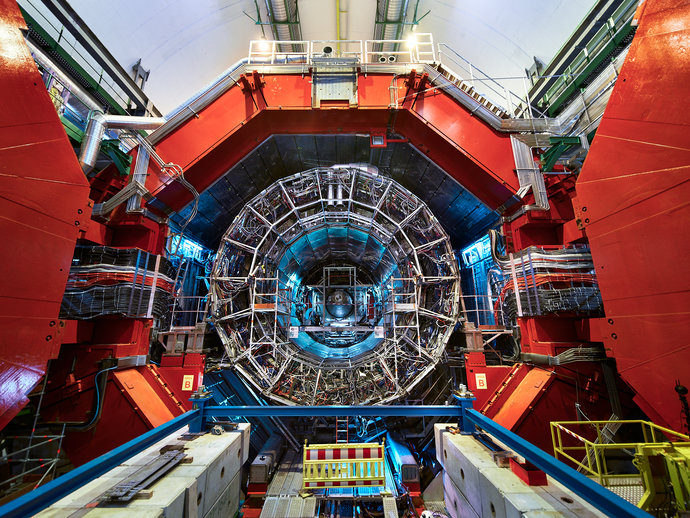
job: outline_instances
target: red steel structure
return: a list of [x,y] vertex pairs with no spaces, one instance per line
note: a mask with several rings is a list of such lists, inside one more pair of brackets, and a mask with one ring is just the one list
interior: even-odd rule
[[21,32],[26,26],[14,0],[1,0],[0,5],[0,90],[4,99],[0,113],[0,237],[3,243],[0,266],[3,276],[0,292],[0,428],[5,426],[28,401],[26,396],[44,375],[47,361],[58,355],[65,323],[57,319],[65,287],[76,240],[88,226],[90,213],[88,182],[81,169]]
[[650,418],[659,424],[679,431],[684,428],[675,388],[676,380],[688,387],[690,380],[690,272],[687,267],[690,251],[689,231],[690,215],[690,124],[687,117],[688,77],[690,66],[687,43],[690,39],[690,5],[686,2],[656,0],[642,3],[638,29],[577,184],[577,220],[584,227],[591,247],[607,318],[601,324],[601,336],[609,355],[616,359],[619,374],[636,392],[635,401]]
[[[616,385],[626,408],[633,394],[643,410],[662,424],[679,428],[679,405],[672,392],[675,377],[688,385],[688,274],[680,265],[690,250],[682,238],[688,218],[688,142],[683,107],[686,89],[681,71],[688,70],[688,59],[673,38],[687,37],[689,8],[664,0],[647,0],[639,30],[578,183],[568,176],[554,176],[547,181],[550,210],[530,211],[503,224],[509,253],[534,245],[550,246],[590,241],[607,317],[602,320],[570,315],[519,318],[523,352],[554,356],[570,348],[603,341],[627,384]],[[90,202],[87,184],[18,30],[24,25],[12,0],[0,0],[0,44],[1,84],[15,103],[0,114],[3,202],[0,208],[2,241],[19,245],[2,257],[6,280],[0,293],[2,308],[0,401],[1,427],[26,403],[25,395],[40,381],[48,359],[60,355],[48,380],[56,392],[47,396],[46,416],[56,421],[88,421],[94,398],[94,376],[98,360],[148,354],[151,320],[109,317],[94,322],[57,320],[58,310],[76,240],[162,254],[167,226],[118,207],[107,222],[88,221]],[[359,73],[357,77],[358,106],[332,104],[313,107],[309,74],[261,74],[251,70],[208,106],[189,117],[173,130],[153,139],[156,153],[166,162],[180,166],[187,180],[201,193],[272,134],[396,133],[408,141],[492,209],[512,207],[503,214],[508,217],[520,208],[514,199],[519,187],[509,133],[494,130],[441,89],[431,89],[426,74]],[[543,448],[549,444],[548,421],[572,419],[575,403],[592,419],[607,419],[612,411],[601,365],[585,361],[572,368],[530,365],[488,366],[481,351],[467,354],[468,381],[484,413]],[[166,360],[160,369],[149,365],[106,374],[108,389],[101,418],[92,430],[71,432],[65,446],[79,444],[84,453],[76,462],[88,459],[183,411],[187,394],[179,386],[180,373],[203,373],[203,357]],[[191,199],[190,192],[150,162],[146,184],[156,201],[146,207],[162,216],[161,205],[172,211],[181,210]],[[90,199],[100,202],[125,185],[106,170],[92,181]],[[74,358],[79,369],[70,369]]]

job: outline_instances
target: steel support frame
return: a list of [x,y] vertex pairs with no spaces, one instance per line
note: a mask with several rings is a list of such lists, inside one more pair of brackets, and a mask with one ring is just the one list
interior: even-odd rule
[[[353,371],[362,375],[379,368],[395,389],[385,396],[367,394],[367,401],[385,403],[402,397],[439,362],[446,343],[461,312],[457,264],[452,259],[452,248],[447,236],[426,205],[395,182],[352,165],[310,170],[278,181],[247,204],[227,231],[221,244],[211,277],[211,305],[217,329],[230,357],[251,373],[248,381],[262,380],[263,384],[257,387],[265,396],[279,402],[314,403],[319,384],[328,387],[349,376],[361,381]],[[299,239],[330,225],[371,233],[369,238],[388,245],[397,259],[400,274],[409,278],[388,278],[384,289],[385,321],[375,324],[387,328],[382,345],[356,359],[320,361],[302,353],[301,349],[289,341],[290,307],[296,302],[291,295],[278,293],[284,288],[291,288],[290,274],[279,266],[282,259]],[[438,331],[423,344],[419,331],[421,318],[423,324],[432,319],[444,320]],[[422,312],[418,300],[433,300],[439,286],[447,288],[447,294],[439,297],[439,313]],[[364,398],[351,399],[340,392],[320,402],[335,404],[356,403]],[[402,202],[401,197],[410,204],[409,214],[399,214],[390,208]],[[283,367],[271,371],[255,361],[259,350],[264,360]],[[227,266],[239,255],[247,256],[248,269],[243,276],[244,262],[236,267]],[[279,392],[279,385],[286,379],[290,380],[290,399]],[[240,338],[233,329],[244,325],[250,330],[248,339]],[[251,306],[231,302],[244,292]],[[271,216],[269,208],[275,204],[278,199],[284,209]],[[406,282],[408,286],[408,304],[404,304],[400,289]],[[422,254],[435,259],[436,266],[428,266],[421,258]],[[415,224],[434,228],[420,233]],[[329,211],[337,204],[343,205],[339,212]],[[398,361],[407,366],[399,372]],[[423,242],[427,232],[432,241]],[[303,213],[316,211],[305,218]],[[301,203],[297,195],[308,200]]]
[[475,425],[489,434],[608,515],[622,518],[631,517],[644,517],[649,515],[632,504],[541,450],[472,408],[472,403],[475,399],[468,394],[464,397],[456,396],[458,405],[339,406],[207,406],[210,397],[193,397],[194,409],[81,466],[0,508],[0,515],[7,517],[27,516],[38,512],[78,488],[105,473],[134,455],[188,424],[191,433],[203,432],[212,417],[326,417],[339,416],[406,417],[437,416],[457,416],[461,421],[461,429],[464,434],[473,434]]
[[483,430],[565,486],[607,515],[619,518],[632,517],[646,517],[650,515],[572,468],[568,466],[472,408],[468,408],[464,413],[463,419],[474,424]]
[[35,489],[0,507],[0,516],[7,518],[32,516],[80,487],[93,480],[150,446],[193,421],[199,414],[199,410],[194,410],[181,415],[158,427],[153,429],[99,457]]
[[637,393],[634,400],[653,422],[682,431],[681,405],[674,390],[676,383],[690,387],[690,343],[687,338],[690,327],[690,274],[686,266],[690,250],[690,241],[686,238],[690,219],[690,147],[688,143],[689,123],[685,108],[688,94],[687,75],[690,59],[685,47],[678,42],[690,39],[690,5],[681,1],[648,0],[640,5],[638,27],[596,135],[577,181],[576,217],[589,241],[606,314],[601,336],[608,355],[614,358],[622,379]]
[[[275,133],[274,128],[280,128],[280,134],[314,134],[357,133],[368,127],[371,132],[396,132],[409,139],[410,143],[446,171],[492,209],[496,209],[511,200],[518,187],[509,135],[494,130],[443,91],[420,92],[414,102],[401,106],[391,106],[391,90],[404,92],[406,78],[390,74],[360,73],[357,78],[358,109],[343,108],[311,109],[311,76],[277,71],[261,75],[265,84],[255,91],[244,91],[239,81],[222,93],[199,114],[199,118],[192,117],[176,124],[174,132],[165,126],[151,135],[150,140],[164,161],[178,164],[185,172],[185,177],[199,192],[203,191],[264,140]],[[189,192],[152,165],[148,171],[146,187],[160,203],[172,210],[179,210],[190,201]],[[157,210],[156,201],[149,204]]]
[[45,373],[47,361],[58,355],[65,323],[58,318],[76,240],[90,226],[89,187],[58,116],[22,34],[27,27],[14,0],[0,0],[0,90],[11,102],[4,103],[0,117],[0,236],[5,244],[0,259],[3,280],[0,289],[0,429],[4,427],[28,401],[27,396]]

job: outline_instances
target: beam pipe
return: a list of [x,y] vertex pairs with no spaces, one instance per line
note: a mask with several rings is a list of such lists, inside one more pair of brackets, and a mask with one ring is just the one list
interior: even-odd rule
[[392,406],[380,405],[366,406],[368,405],[348,406],[330,405],[332,406],[208,406],[203,409],[203,418],[216,417],[231,417],[235,416],[252,417],[347,417],[357,416],[380,417],[407,417],[438,416],[461,417],[461,407],[452,405],[396,405]]

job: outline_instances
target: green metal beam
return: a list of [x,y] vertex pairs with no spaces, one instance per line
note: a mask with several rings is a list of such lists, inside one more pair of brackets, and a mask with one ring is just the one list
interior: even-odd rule
[[551,171],[553,167],[564,152],[575,146],[580,145],[581,141],[579,137],[574,137],[550,137],[551,146],[545,153],[541,154],[542,168],[545,171]]
[[20,7],[23,16],[27,24],[38,33],[41,38],[47,43],[50,49],[58,53],[62,59],[82,77],[90,86],[86,89],[97,93],[103,97],[109,103],[112,110],[118,114],[127,115],[128,113],[107,91],[103,89],[97,80],[96,80],[78,63],[74,59],[58,42],[41,27],[39,23]]
[[131,156],[123,152],[119,147],[120,140],[116,139],[104,140],[101,143],[101,150],[109,156],[114,163],[121,176],[125,177],[129,175],[132,158]]
[[84,131],[77,126],[69,120],[62,115],[60,118],[64,128],[69,138],[78,143],[81,143],[82,139],[83,139]]
[[621,28],[597,54],[597,55],[590,59],[586,67],[573,75],[571,78],[565,74],[550,90],[554,90],[569,79],[573,81],[554,97],[554,99],[550,99],[548,92],[544,97],[544,103],[548,105],[548,115],[551,117],[555,116],[563,104],[570,96],[574,92],[587,80],[590,75],[620,44],[629,34],[636,29],[629,24],[627,24]]

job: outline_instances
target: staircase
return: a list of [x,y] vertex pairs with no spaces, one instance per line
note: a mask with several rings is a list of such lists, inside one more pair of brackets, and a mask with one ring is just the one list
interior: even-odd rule
[[506,119],[510,118],[510,114],[501,107],[494,104],[477,92],[472,85],[467,82],[451,71],[439,64],[435,66],[439,73],[458,88],[465,94],[473,99],[478,104],[484,107],[498,117],[502,119]]

